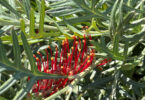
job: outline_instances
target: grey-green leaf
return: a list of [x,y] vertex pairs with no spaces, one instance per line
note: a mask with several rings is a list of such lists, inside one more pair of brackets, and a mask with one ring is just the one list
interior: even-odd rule
[[64,29],[60,27],[56,21],[49,17],[47,17],[51,20],[52,20],[60,32],[65,36],[69,38],[72,36],[68,33],[69,32],[64,31]]
[[16,73],[13,77],[9,78],[1,87],[0,85],[0,94],[1,94],[7,90],[13,85],[14,85],[17,80],[21,78],[22,78],[21,73]]
[[40,15],[39,26],[39,30],[40,34],[43,33],[44,29],[44,23],[45,11],[45,1],[43,0],[41,0],[41,8]]
[[30,11],[31,5],[30,4],[30,0],[22,0],[24,5],[25,11],[28,18],[29,20],[30,18],[30,13],[31,15]]
[[73,26],[69,24],[69,23],[65,21],[65,18],[64,21],[70,30],[73,31],[76,36],[78,36],[83,37],[84,35],[84,33],[83,33]]
[[116,0],[116,1],[113,6],[111,13],[110,22],[109,30],[111,35],[114,34],[115,34],[116,29],[115,28],[116,25],[115,20],[115,15],[117,8],[117,7],[119,0]]
[[30,15],[30,27],[29,31],[30,35],[35,35],[35,30],[34,32],[35,27],[35,23],[34,10],[35,9],[31,8]]
[[9,4],[6,0],[0,0],[0,4],[2,5],[12,12],[18,16],[16,17],[19,17],[20,19],[21,15]]
[[36,66],[33,56],[32,52],[29,45],[28,44],[27,40],[23,32],[21,32],[21,36],[23,44],[24,49],[30,62],[32,72],[35,72]]
[[3,45],[1,39],[0,42],[0,62],[7,64],[12,64],[9,60],[6,55],[6,52]]
[[114,42],[113,45],[113,51],[115,55],[118,55],[119,51],[118,53],[119,49],[119,42],[120,34],[114,34],[115,36],[113,42]]
[[22,100],[24,97],[30,90],[34,84],[36,80],[36,78],[34,77],[32,77],[27,84],[27,86],[21,89],[16,95],[13,99],[14,100]]
[[16,67],[20,67],[21,65],[21,60],[20,55],[21,55],[20,51],[20,47],[18,41],[18,39],[14,30],[12,30],[12,36],[13,44],[14,58],[14,62]]

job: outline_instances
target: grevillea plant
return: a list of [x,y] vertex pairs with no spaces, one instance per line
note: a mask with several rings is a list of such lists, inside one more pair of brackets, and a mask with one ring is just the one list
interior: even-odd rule
[[145,100],[145,94],[145,40],[145,0],[0,0],[0,100],[13,100],[52,100],[50,99],[67,100]]

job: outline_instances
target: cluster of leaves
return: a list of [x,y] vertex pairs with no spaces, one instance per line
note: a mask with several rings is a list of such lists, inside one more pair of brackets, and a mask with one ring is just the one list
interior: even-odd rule
[[[49,97],[44,100],[55,99],[75,99],[79,100],[81,99],[102,100],[111,99],[109,100],[117,99],[122,100],[126,99],[131,100],[145,100],[145,73],[145,17],[144,19],[145,11],[145,0],[44,0],[0,0],[0,95],[1,93],[0,99],[12,99],[16,100],[27,99],[36,99],[33,93],[27,97],[26,95],[31,89],[36,80],[42,79],[59,78],[65,77],[72,78],[76,76],[68,77],[69,76],[52,75],[46,74],[38,71],[36,67],[35,62],[32,55],[32,51],[37,51],[39,47],[43,49],[43,45],[54,44],[57,42],[59,46],[60,40],[67,38],[71,40],[71,36],[74,35],[78,36],[82,39],[84,34],[90,34],[93,38],[91,42],[94,45],[89,47],[97,49],[95,53],[96,57],[94,63],[88,70],[83,73],[79,74],[77,78],[72,83],[56,93]],[[103,67],[103,71],[100,72],[95,65],[102,58],[108,58],[112,58],[112,62],[104,66]],[[89,28],[84,31],[80,28],[87,25]],[[27,77],[31,75],[31,80],[27,83]],[[38,99],[42,99],[41,95],[36,98]],[[31,47],[27,44],[31,44]],[[86,73],[91,72],[88,74]]]

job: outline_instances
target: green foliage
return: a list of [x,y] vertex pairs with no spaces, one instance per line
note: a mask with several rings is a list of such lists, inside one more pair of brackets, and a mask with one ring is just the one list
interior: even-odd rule
[[[144,19],[145,11],[145,0],[0,0],[0,94],[2,99],[25,100],[27,99],[27,93],[30,92],[32,100],[36,97],[31,91],[32,86],[40,79],[45,79],[72,78],[76,79],[69,85],[60,90],[54,94],[46,98],[45,100],[56,99],[67,99],[78,100],[82,99],[101,100],[107,100],[105,99],[113,100],[117,99],[122,100],[126,99],[131,100],[144,100],[145,96],[145,73],[145,17]],[[93,65],[85,72],[75,76],[64,76],[48,74],[38,71],[35,61],[33,58],[33,53],[37,51],[39,47],[44,47],[41,45],[52,45],[56,43],[60,45],[59,41],[68,38],[70,42],[73,35],[79,36],[82,40],[84,35],[88,34],[92,36],[91,44],[87,44],[91,48],[95,48],[95,59]],[[96,66],[102,58],[110,58],[113,60],[111,62],[103,66],[103,71],[99,71]],[[88,26],[88,29],[82,31],[82,26]],[[32,78],[28,81],[27,79],[29,75]],[[39,97],[42,99],[41,94]]]

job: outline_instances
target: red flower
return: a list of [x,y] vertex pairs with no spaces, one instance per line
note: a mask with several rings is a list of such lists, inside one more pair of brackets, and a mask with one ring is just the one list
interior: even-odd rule
[[97,66],[99,70],[103,70],[102,67],[99,67],[104,65],[111,61],[111,57],[110,59],[105,58],[105,59],[101,61],[101,63],[97,65]]
[[[45,49],[46,56],[45,59],[41,52],[37,52],[37,58],[36,55],[33,55],[36,60],[38,70],[42,72],[51,74],[68,75],[74,75],[84,71],[86,69],[91,65],[94,58],[94,50],[87,47],[88,42],[86,38],[86,36],[84,36],[84,38],[81,42],[81,39],[76,37],[77,36],[73,36],[73,42],[71,48],[68,39],[63,40],[62,43],[61,50],[59,51],[57,46],[56,45],[55,50],[54,54],[53,51],[51,47],[49,45],[47,49]],[[71,83],[74,80],[70,80],[67,78],[63,79],[46,79],[38,80],[36,84],[33,86],[32,91],[34,93],[42,93],[42,96],[46,97],[51,95],[58,91],[60,89]],[[108,62],[104,59],[98,66],[104,65]],[[90,41],[92,38],[90,35],[89,37]],[[102,67],[97,67],[100,68]]]
[[[68,39],[63,40],[62,42],[61,51],[59,52],[57,45],[55,48],[55,53],[53,53],[51,48],[52,47],[48,46],[48,49],[45,50],[46,55],[46,59],[44,59],[44,56],[39,52],[37,52],[37,55],[40,57],[36,57],[36,55],[34,55],[35,60],[36,58],[37,66],[38,70],[43,72],[51,74],[68,75],[74,75],[84,71],[86,69],[91,65],[94,57],[94,53],[93,49],[89,49],[87,45],[88,40],[87,42],[86,36],[83,37],[85,38],[81,41],[80,37],[78,40],[76,36],[73,36],[73,43],[71,47],[70,46]],[[68,84],[69,84],[73,81],[66,78],[64,79],[46,79],[38,80],[36,84],[34,85],[32,89],[34,93],[38,93],[41,92],[44,97],[51,95]],[[90,38],[91,40],[91,37]]]

